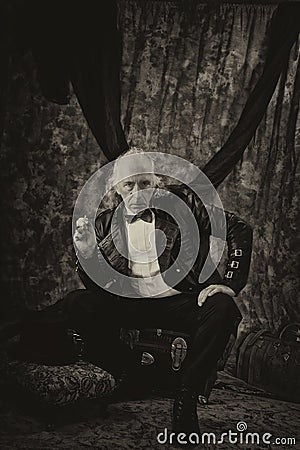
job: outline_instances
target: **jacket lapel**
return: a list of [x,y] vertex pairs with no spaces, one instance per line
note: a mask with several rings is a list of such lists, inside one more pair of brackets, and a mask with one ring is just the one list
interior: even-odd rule
[[119,208],[116,212],[116,217],[111,221],[111,225],[110,230],[106,237],[100,242],[99,246],[108,261],[114,269],[121,273],[126,274],[128,273],[128,254],[126,234],[125,225],[123,215],[123,208]]
[[179,227],[173,222],[169,219],[168,215],[159,211],[155,210],[155,228],[162,231],[162,233],[156,233],[156,244],[157,254],[159,255],[158,260],[161,272],[164,272],[170,266],[171,252],[177,238],[180,234],[179,231]]

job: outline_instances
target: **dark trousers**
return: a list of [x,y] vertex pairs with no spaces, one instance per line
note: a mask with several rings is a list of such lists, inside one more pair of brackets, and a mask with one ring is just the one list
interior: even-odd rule
[[192,339],[187,356],[180,371],[181,382],[194,389],[199,388],[199,379],[205,381],[221,356],[228,342],[230,334],[234,334],[242,317],[235,302],[230,296],[220,293],[207,298],[200,308],[197,303],[198,294],[189,294],[183,293],[172,297],[156,298],[141,298],[135,299],[121,298],[104,291],[102,296],[86,290],[78,290],[68,294],[60,305],[69,319],[69,326],[78,331],[86,341],[87,358],[102,367],[116,373],[130,363],[130,351],[120,343],[119,334],[121,327],[130,328],[158,328],[191,334]]

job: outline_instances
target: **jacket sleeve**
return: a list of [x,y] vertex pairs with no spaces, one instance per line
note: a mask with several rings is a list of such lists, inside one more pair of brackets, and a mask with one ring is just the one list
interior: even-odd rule
[[101,270],[101,261],[102,255],[98,254],[100,253],[98,246],[92,257],[85,260],[80,256],[79,252],[76,252],[77,259],[76,260],[76,270],[80,278],[87,290],[99,292],[102,288],[100,287],[105,285],[105,281],[100,285],[93,280],[98,280],[99,273]]
[[225,212],[227,227],[226,239],[228,250],[225,273],[223,277],[223,283],[232,288],[235,292],[237,294],[244,288],[247,282],[249,273],[251,259],[253,235],[253,231],[250,225],[243,220],[232,213],[228,212]]
[[253,233],[252,227],[242,219],[230,212],[224,211],[214,205],[205,206],[201,203],[194,200],[192,203],[193,212],[197,218],[200,230],[218,238],[225,239],[227,243],[227,255],[226,268],[222,283],[230,287],[237,294],[243,289],[247,282],[250,266],[252,249]]
[[[96,246],[93,254],[90,258],[86,259],[82,257],[80,253],[75,246],[76,258],[76,270],[78,274],[86,289],[99,293],[101,292],[108,281],[109,278],[106,275],[106,264],[104,260],[103,256],[99,248],[99,244],[101,241],[101,225],[99,228],[99,223],[101,223],[101,217],[96,220],[95,232],[96,236]],[[94,281],[98,279],[98,282]]]

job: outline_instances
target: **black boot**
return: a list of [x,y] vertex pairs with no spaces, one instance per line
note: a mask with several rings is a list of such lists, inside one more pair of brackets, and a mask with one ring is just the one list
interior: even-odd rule
[[187,439],[191,433],[195,433],[200,437],[200,431],[198,422],[197,409],[197,395],[191,390],[184,386],[182,386],[179,391],[175,400],[173,408],[173,418],[172,427],[174,432],[178,434],[181,433],[186,433]]

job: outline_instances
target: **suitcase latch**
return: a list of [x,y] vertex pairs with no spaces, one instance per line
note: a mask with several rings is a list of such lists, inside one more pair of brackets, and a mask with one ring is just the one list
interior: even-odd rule
[[283,357],[286,362],[288,360],[290,356],[289,353],[285,353],[284,355],[283,353]]

